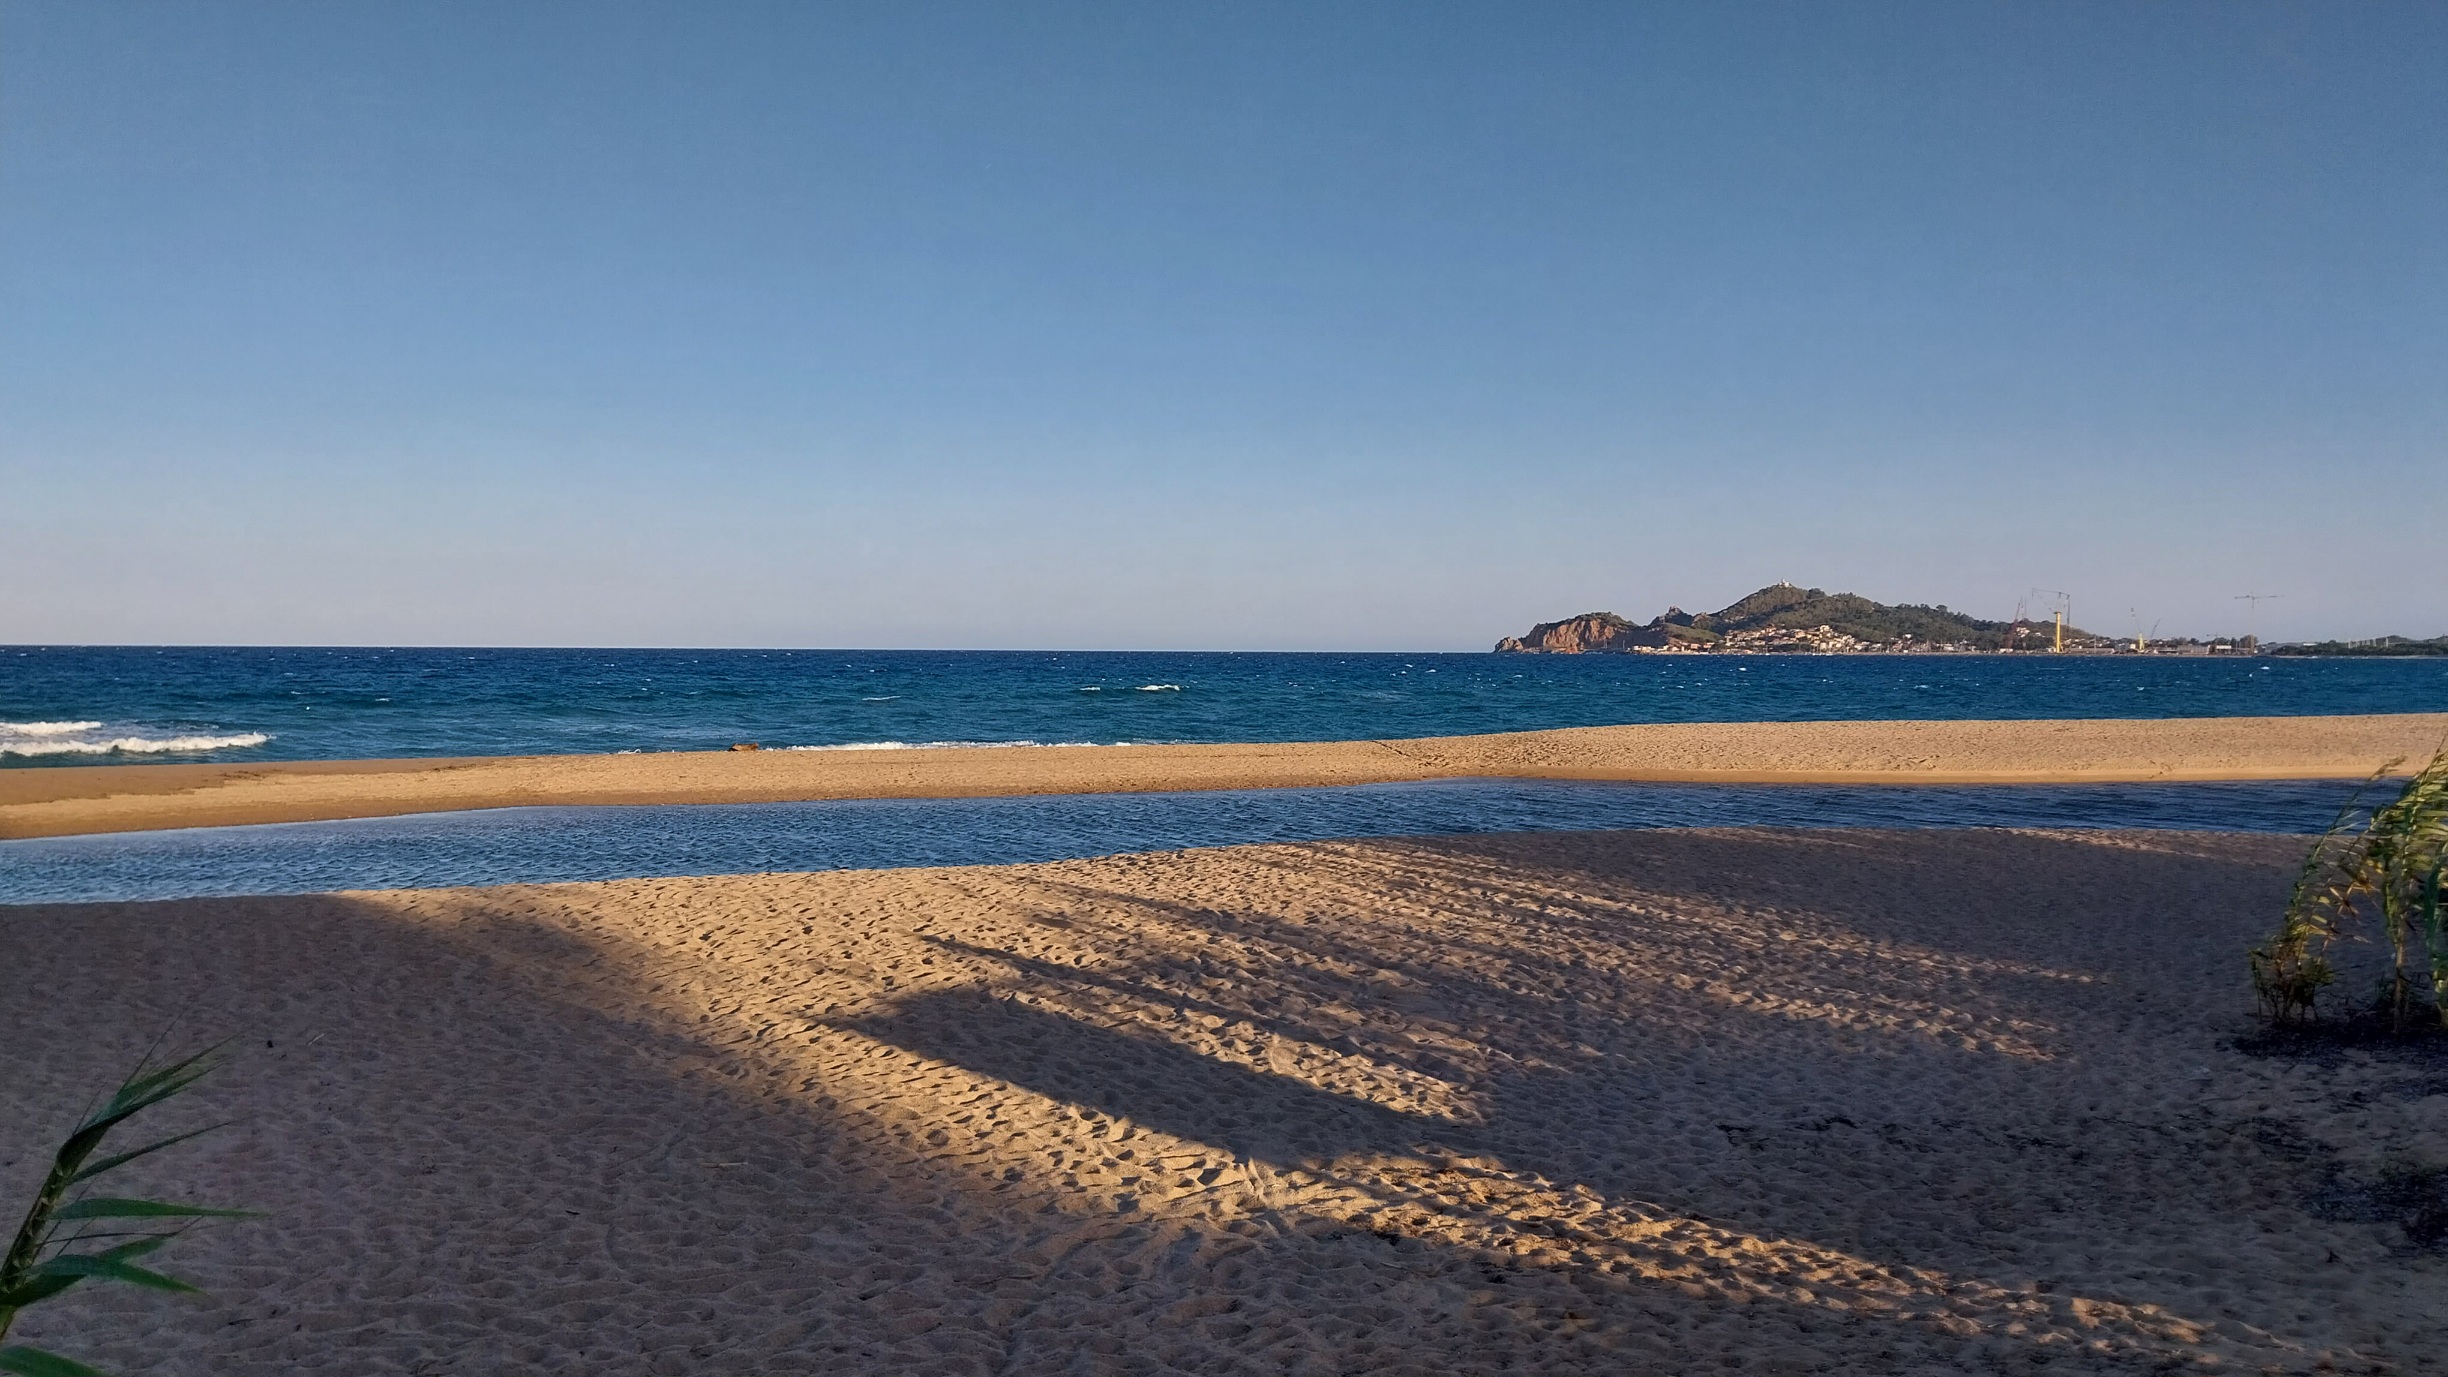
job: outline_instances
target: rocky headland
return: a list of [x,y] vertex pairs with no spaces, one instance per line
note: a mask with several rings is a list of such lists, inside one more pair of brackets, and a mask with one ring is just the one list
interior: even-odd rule
[[[2056,643],[2057,629],[2045,620],[1990,621],[1971,617],[1940,605],[1889,605],[1861,596],[1781,583],[1761,589],[1718,612],[1693,614],[1674,607],[1643,624],[1609,612],[1593,612],[1535,626],[1524,636],[1503,638],[1493,648],[1499,653],[1888,652],[1905,650],[1970,652],[2049,648]],[[2105,647],[2113,643],[2070,626],[2063,633],[2067,648]]]

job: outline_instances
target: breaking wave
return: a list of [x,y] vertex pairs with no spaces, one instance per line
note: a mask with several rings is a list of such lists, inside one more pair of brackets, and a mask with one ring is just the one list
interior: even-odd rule
[[189,754],[259,746],[272,739],[268,733],[145,735],[140,728],[109,735],[101,721],[46,721],[42,722],[0,722],[0,756],[37,757],[130,754]]

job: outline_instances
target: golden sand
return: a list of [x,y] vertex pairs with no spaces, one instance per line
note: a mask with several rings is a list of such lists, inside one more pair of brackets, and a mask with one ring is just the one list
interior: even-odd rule
[[2436,1372],[2448,1345],[2448,1265],[2368,1202],[2388,1158],[2448,1162],[2448,1084],[2419,1064],[2354,1054],[2332,1064],[2245,1055],[2242,948],[2282,902],[2300,839],[2154,833],[1705,831],[1526,835],[1236,848],[1035,865],[0,910],[0,1188],[21,1199],[50,1140],[174,1012],[197,1038],[236,1034],[234,1063],[153,1128],[234,1116],[237,1127],[149,1161],[147,1187],[270,1212],[182,1239],[163,1260],[211,1289],[201,1301],[103,1289],[30,1313],[21,1333],[117,1371],[157,1373],[1481,1373]]
[[711,753],[24,769],[0,771],[0,838],[373,816],[519,805],[685,803],[1301,787],[1476,776],[1743,783],[1980,783],[2109,782],[2361,777],[2393,757],[2426,757],[2448,737],[2448,713],[2383,716],[1995,722],[1930,721],[1641,725],[1407,740],[1264,744]]

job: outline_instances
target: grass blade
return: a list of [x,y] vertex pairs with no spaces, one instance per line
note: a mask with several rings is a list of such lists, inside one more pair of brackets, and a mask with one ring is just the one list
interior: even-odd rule
[[0,1317],[53,1297],[85,1278],[75,1276],[62,1276],[22,1282],[0,1293]]
[[[4,1341],[21,1311],[88,1280],[113,1281],[159,1291],[196,1294],[199,1287],[134,1264],[132,1260],[164,1247],[178,1231],[94,1230],[85,1221],[250,1217],[252,1212],[115,1196],[67,1197],[82,1183],[222,1125],[171,1136],[95,1162],[87,1162],[117,1125],[191,1087],[214,1068],[213,1049],[148,1071],[141,1062],[100,1107],[87,1114],[54,1153],[51,1165],[5,1254],[0,1254],[0,1341]],[[20,1345],[0,1347],[0,1373],[20,1377],[98,1377],[94,1369],[50,1352]],[[130,1240],[96,1252],[67,1252],[115,1238]]]
[[98,1370],[46,1351],[24,1346],[0,1347],[0,1373],[13,1374],[17,1377],[102,1377]]
[[56,1255],[36,1265],[28,1274],[38,1282],[60,1277],[76,1279],[94,1278],[114,1280],[146,1288],[183,1293],[200,1293],[198,1288],[172,1277],[128,1264],[109,1255]]
[[67,1205],[54,1212],[54,1220],[114,1218],[206,1217],[219,1218],[237,1218],[256,1217],[254,1212],[231,1209],[211,1208],[135,1199],[108,1197],[91,1197]]
[[84,1167],[69,1178],[69,1185],[79,1184],[154,1152],[229,1126],[224,1122],[173,1136],[131,1151],[121,1153]]

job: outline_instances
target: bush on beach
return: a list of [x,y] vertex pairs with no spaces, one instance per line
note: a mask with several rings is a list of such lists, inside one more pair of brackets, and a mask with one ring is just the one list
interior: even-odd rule
[[[2369,1010],[2395,1036],[2415,1031],[2425,1012],[2448,1028],[2448,906],[2443,903],[2444,875],[2448,875],[2448,746],[2444,746],[2390,801],[2373,808],[2358,830],[2352,824],[2362,799],[2361,791],[2317,839],[2300,870],[2278,930],[2249,954],[2252,977],[2263,1013],[2280,1028],[2303,1028],[2318,1021],[2320,995],[2338,979],[2330,948],[2341,940],[2359,940],[2375,921],[2390,961]],[[2392,761],[2374,776],[2374,785],[2402,762]]]

